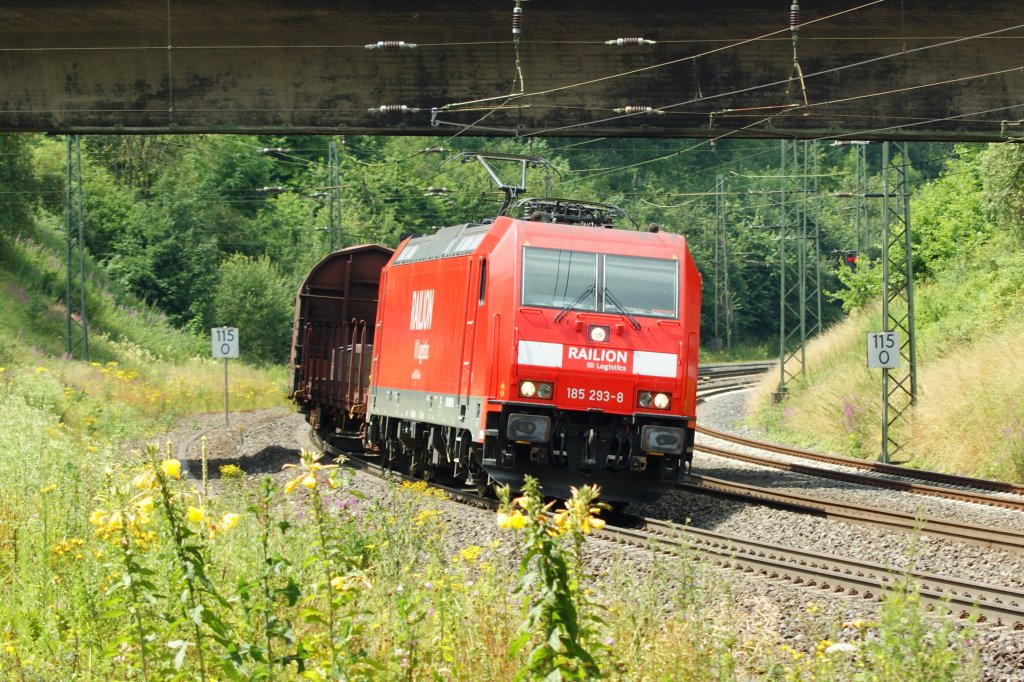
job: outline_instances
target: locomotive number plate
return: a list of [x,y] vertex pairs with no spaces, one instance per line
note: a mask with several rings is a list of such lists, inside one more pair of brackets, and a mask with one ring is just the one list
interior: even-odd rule
[[621,404],[626,401],[626,396],[624,392],[620,391],[612,391],[599,389],[576,387],[567,387],[566,398],[573,401],[581,401],[601,403],[614,403]]

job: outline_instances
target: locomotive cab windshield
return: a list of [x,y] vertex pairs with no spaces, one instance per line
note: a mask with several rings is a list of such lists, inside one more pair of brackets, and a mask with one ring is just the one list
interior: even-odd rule
[[523,247],[522,305],[633,316],[678,319],[679,271],[678,260],[583,252],[567,250]]

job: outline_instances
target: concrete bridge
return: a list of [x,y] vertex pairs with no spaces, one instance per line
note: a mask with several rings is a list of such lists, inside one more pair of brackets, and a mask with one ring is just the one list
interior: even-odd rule
[[4,0],[0,6],[0,130],[65,132],[276,132],[280,133],[703,137],[719,136],[878,139],[1006,140],[1024,138],[1024,17],[1019,0],[848,0],[800,0],[795,12],[789,0],[481,0]]

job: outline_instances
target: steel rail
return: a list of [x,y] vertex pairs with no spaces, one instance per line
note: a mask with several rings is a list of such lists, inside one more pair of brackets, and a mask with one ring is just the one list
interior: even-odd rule
[[[730,459],[810,476],[829,479],[929,496],[1000,507],[1015,510],[1024,510],[1024,499],[1016,499],[928,484],[882,477],[878,475],[891,476],[896,474],[871,470],[866,467],[856,467],[870,470],[874,475],[856,472],[840,471],[790,462],[784,462],[752,454],[740,453],[698,443],[694,450]],[[790,454],[787,448],[780,446],[762,446],[753,441],[725,434],[725,440],[786,455]],[[829,455],[818,461],[847,467],[843,462],[832,461]],[[900,479],[904,479],[911,474],[904,473]],[[703,435],[713,435],[704,430]],[[864,464],[861,460],[851,460]],[[900,470],[905,473],[911,470]],[[712,436],[718,438],[718,433]]]
[[637,546],[663,545],[675,551],[691,550],[713,564],[802,585],[873,599],[879,599],[885,590],[896,586],[901,579],[909,578],[917,583],[922,600],[934,607],[961,618],[977,613],[979,622],[1010,626],[1017,630],[1024,629],[1024,597],[1019,590],[916,571],[898,572],[879,564],[750,540],[744,540],[730,535],[686,527],[653,519],[646,519],[646,528],[638,530],[607,526],[600,532],[600,536]]
[[896,511],[885,511],[858,505],[824,500],[792,493],[785,493],[761,487],[700,475],[690,475],[688,481],[676,487],[686,491],[724,496],[746,502],[766,503],[776,507],[813,515],[850,522],[951,539],[984,547],[1024,552],[1024,533],[1006,529],[996,529],[980,525],[919,516]]
[[[382,479],[395,479],[408,482],[424,482],[424,479],[399,472],[368,461],[350,452],[343,451],[326,442],[314,429],[310,428],[309,436],[314,445],[320,450],[337,458],[343,458],[342,462],[345,466],[365,472]],[[473,506],[493,510],[498,509],[498,501],[461,488],[446,485],[430,480],[429,485],[442,491],[452,500]]]
[[901,466],[811,451],[804,449],[763,442],[698,426],[697,433],[738,444],[791,456],[842,466],[870,471],[875,473],[932,482],[948,486],[957,486],[1024,496],[1024,485],[1012,483],[907,468]]

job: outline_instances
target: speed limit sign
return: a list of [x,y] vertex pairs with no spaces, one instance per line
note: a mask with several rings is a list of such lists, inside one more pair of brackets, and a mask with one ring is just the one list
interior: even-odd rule
[[900,345],[898,332],[871,332],[867,334],[867,364],[868,368],[894,369],[900,367]]
[[219,358],[237,358],[239,355],[239,336],[237,328],[225,327],[211,328],[212,336],[212,357],[216,359]]

